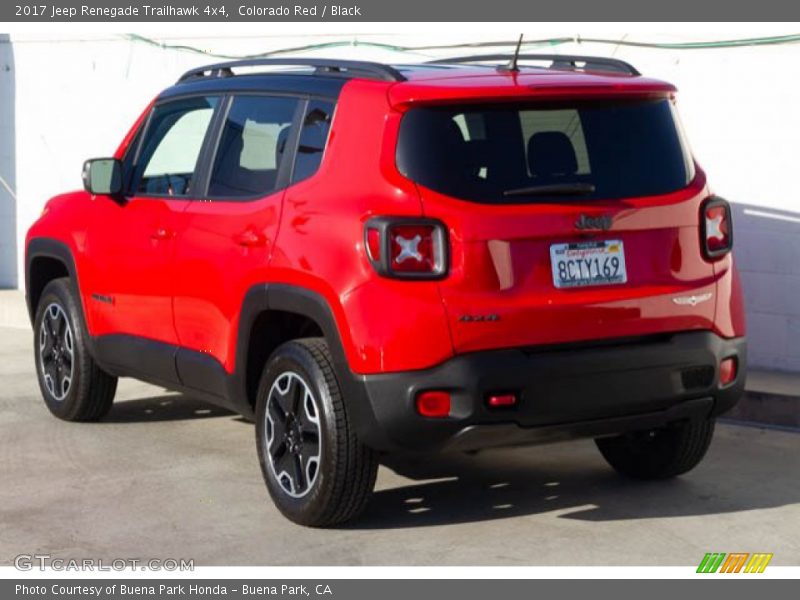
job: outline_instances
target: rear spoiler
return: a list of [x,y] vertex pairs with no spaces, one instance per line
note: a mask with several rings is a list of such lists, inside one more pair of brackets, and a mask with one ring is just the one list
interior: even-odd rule
[[569,76],[570,83],[563,82],[564,77],[549,77],[545,75],[523,73],[516,75],[495,74],[462,76],[458,78],[444,77],[440,79],[418,79],[392,85],[388,91],[388,100],[395,109],[418,103],[426,104],[481,103],[490,102],[494,103],[545,100],[578,99],[598,99],[618,97],[667,97],[676,94],[677,88],[671,84],[653,79],[614,75],[587,75],[585,82]]

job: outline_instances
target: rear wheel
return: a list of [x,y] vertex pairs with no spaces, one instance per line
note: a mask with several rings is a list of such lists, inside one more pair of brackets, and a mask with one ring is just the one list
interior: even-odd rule
[[39,384],[46,406],[56,417],[69,421],[96,421],[106,414],[112,405],[116,390],[117,378],[110,375],[98,367],[91,356],[86,345],[87,335],[82,319],[79,302],[68,278],[52,280],[44,289],[37,307],[34,329],[35,359]]
[[326,342],[318,337],[292,341],[282,345],[275,351],[266,366],[260,382],[257,398],[256,442],[263,475],[271,497],[284,516],[299,524],[316,527],[332,526],[354,518],[364,509],[371,495],[377,472],[377,460],[374,452],[359,442],[352,427]]
[[686,473],[698,465],[705,455],[713,436],[715,421],[711,419],[677,423],[664,428],[650,431],[627,434],[611,438],[602,438],[595,440],[599,450],[608,463],[617,471],[626,476],[638,479],[666,479]]

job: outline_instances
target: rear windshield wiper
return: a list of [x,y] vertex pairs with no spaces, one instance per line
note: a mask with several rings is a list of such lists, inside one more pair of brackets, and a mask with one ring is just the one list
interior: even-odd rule
[[517,188],[504,191],[503,195],[507,197],[522,196],[543,196],[552,195],[557,196],[586,195],[594,193],[595,189],[595,185],[590,183],[562,183],[560,184],[547,184]]

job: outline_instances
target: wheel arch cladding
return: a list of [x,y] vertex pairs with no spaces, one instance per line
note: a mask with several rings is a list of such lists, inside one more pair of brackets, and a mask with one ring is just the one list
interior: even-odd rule
[[349,367],[332,309],[322,296],[310,290],[286,284],[261,284],[251,287],[245,297],[240,315],[236,363],[238,395],[252,409],[255,401],[259,379],[268,358],[279,345],[290,340],[308,337],[324,337],[333,357],[337,376],[344,389],[348,388],[346,381],[352,379]]
[[29,242],[26,254],[25,280],[26,288],[26,302],[30,320],[33,324],[38,303],[44,289],[49,282],[60,277],[68,277],[77,283],[77,278],[74,260],[71,252],[67,245],[60,241],[48,238],[34,238]]

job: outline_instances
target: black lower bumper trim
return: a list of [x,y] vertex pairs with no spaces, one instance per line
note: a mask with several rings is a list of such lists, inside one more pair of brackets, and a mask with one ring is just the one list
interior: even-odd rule
[[[710,332],[689,332],[630,341],[605,342],[601,345],[493,350],[458,356],[429,370],[357,377],[353,388],[361,396],[353,413],[358,434],[367,445],[382,451],[421,452],[448,450],[471,450],[487,447],[538,443],[574,437],[594,437],[656,427],[681,419],[715,416],[731,408],[743,393],[746,368],[746,343],[744,338],[724,339]],[[417,415],[413,402],[419,391],[430,390],[449,390],[452,400],[451,416],[440,420]],[[735,357],[738,364],[738,378],[723,388],[718,383],[718,367],[722,358]],[[490,393],[516,393],[520,402],[513,409],[490,409],[484,400]]]
[[662,411],[610,418],[534,427],[523,427],[513,424],[474,425],[466,427],[447,440],[440,450],[445,451],[467,451],[495,447],[542,444],[577,438],[610,436],[629,431],[652,429],[677,421],[695,418],[708,418],[711,414],[714,402],[712,398],[702,398],[682,402]]

